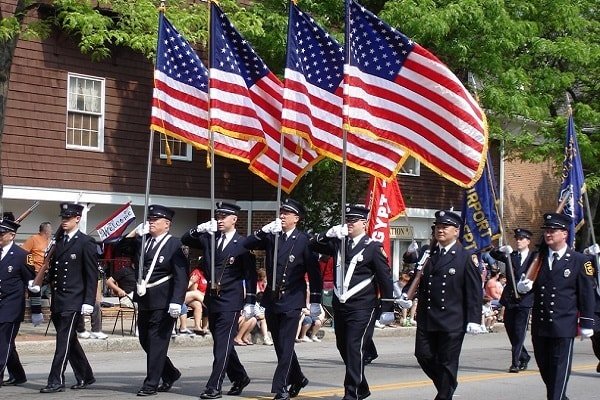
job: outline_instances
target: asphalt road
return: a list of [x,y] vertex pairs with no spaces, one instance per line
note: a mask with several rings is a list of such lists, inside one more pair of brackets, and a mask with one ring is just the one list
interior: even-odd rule
[[[503,332],[466,338],[463,349],[459,374],[459,386],[454,398],[473,400],[545,400],[545,389],[533,360],[528,371],[512,375],[506,372],[510,357],[507,338]],[[98,381],[87,390],[75,391],[67,388],[66,392],[58,394],[40,394],[39,389],[44,386],[52,356],[48,354],[23,354],[21,358],[30,380],[21,387],[0,387],[0,399],[133,399],[145,376],[145,354],[140,350],[133,351],[89,352],[88,355]],[[376,342],[380,356],[366,370],[373,400],[432,400],[435,396],[433,385],[421,371],[413,355],[414,337],[377,337]],[[297,399],[308,398],[332,400],[342,398],[344,368],[332,337],[327,338],[321,343],[303,343],[295,346],[305,375],[311,381]],[[210,346],[188,348],[178,347],[171,349],[170,356],[183,375],[170,392],[160,394],[152,399],[185,399],[198,398],[210,373],[212,359]],[[271,379],[275,366],[275,354],[272,346],[255,345],[237,348],[252,381],[239,399],[271,399],[270,388]],[[590,342],[576,340],[573,370],[567,393],[571,400],[587,400],[600,399],[600,374],[596,373],[597,360],[593,354]],[[69,367],[67,371],[67,386],[74,384],[73,375]],[[226,378],[224,393],[231,386]],[[232,399],[236,397],[223,396]]]

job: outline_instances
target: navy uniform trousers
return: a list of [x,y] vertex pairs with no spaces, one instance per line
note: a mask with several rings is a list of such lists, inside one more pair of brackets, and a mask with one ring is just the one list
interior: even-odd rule
[[50,315],[56,331],[56,348],[50,371],[48,378],[48,385],[65,385],[65,373],[67,362],[71,364],[77,382],[85,381],[89,381],[94,378],[92,369],[77,337],[76,327],[79,319],[84,317],[78,312],[55,312]]
[[377,311],[374,309],[336,309],[334,328],[336,336],[336,344],[339,352],[346,366],[346,372],[344,380],[344,384],[345,390],[344,399],[360,399],[366,397],[370,394],[368,384],[364,374],[365,362],[364,364],[365,353],[372,343],[373,332],[376,319]]
[[169,315],[166,309],[159,309],[155,310],[139,310],[138,323],[139,337],[139,341],[143,349],[147,355],[147,375],[144,381],[142,389],[156,390],[159,384],[160,378],[165,382],[174,382],[179,378],[180,374],[179,370],[175,367],[167,355],[168,349],[170,343],[172,330],[176,320]]
[[231,382],[242,381],[247,375],[246,371],[240,361],[237,353],[235,349],[233,340],[238,332],[238,320],[241,312],[222,311],[217,313],[209,313],[208,317],[209,321],[209,328],[214,342],[213,347],[213,362],[212,371],[205,388],[221,391],[223,381],[226,373]]
[[511,344],[512,361],[512,365],[518,367],[524,363],[528,363],[531,357],[526,349],[524,345],[531,308],[526,307],[514,308],[510,308],[506,307],[504,314],[504,325]]
[[306,378],[303,374],[294,349],[296,336],[301,313],[301,309],[294,309],[279,313],[272,312],[266,308],[265,313],[266,321],[272,336],[278,362],[273,378],[271,392],[274,393],[286,393],[288,384],[300,383]]
[[572,365],[574,337],[548,337],[533,335],[532,340],[534,348],[534,353],[541,377],[545,384],[547,389],[547,400],[564,400],[566,389]]
[[15,338],[18,333],[20,326],[20,321],[14,322],[6,322],[0,323],[0,382],[2,381],[5,368],[9,373],[10,377],[18,381],[22,381],[26,380],[26,375],[19,358],[15,345]]

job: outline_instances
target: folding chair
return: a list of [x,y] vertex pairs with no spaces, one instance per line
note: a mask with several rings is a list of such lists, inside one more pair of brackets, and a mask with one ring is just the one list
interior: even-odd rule
[[116,315],[115,321],[113,327],[112,334],[114,334],[117,324],[120,319],[121,331],[122,336],[124,336],[124,321],[123,321],[126,316],[131,319],[131,323],[129,333],[131,335],[133,335],[136,326],[137,320],[137,306],[128,295],[123,297],[119,298],[119,304]]

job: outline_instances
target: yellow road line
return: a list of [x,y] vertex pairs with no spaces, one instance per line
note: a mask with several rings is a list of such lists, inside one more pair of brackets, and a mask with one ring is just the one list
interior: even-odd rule
[[[538,375],[538,370],[530,370],[526,371],[522,371],[517,374],[505,372],[500,372],[481,374],[475,374],[459,377],[458,381],[461,383],[474,382],[497,379],[504,379],[508,378],[512,379],[534,375]],[[375,385],[370,385],[370,389],[371,393],[393,390],[431,386],[434,384],[429,380],[416,380],[406,382]],[[335,388],[316,391],[302,391],[299,398],[318,398],[336,396],[343,396],[343,388]],[[592,369],[595,370],[597,364],[590,364],[586,365],[581,365],[573,366],[572,371],[583,371]],[[243,399],[272,399],[272,396],[261,396],[259,397],[240,397]]]

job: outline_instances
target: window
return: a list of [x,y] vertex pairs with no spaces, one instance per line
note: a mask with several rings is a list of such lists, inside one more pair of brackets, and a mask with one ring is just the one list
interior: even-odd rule
[[171,159],[176,160],[188,161],[192,161],[192,146],[180,140],[173,137],[162,134],[160,134],[160,159],[167,159],[166,146],[167,141],[171,152]]
[[420,161],[418,160],[413,157],[409,157],[404,164],[401,169],[400,174],[403,175],[420,176]]
[[88,150],[103,151],[104,141],[104,109],[105,79],[73,74],[68,74],[67,122],[66,133],[66,148]]

